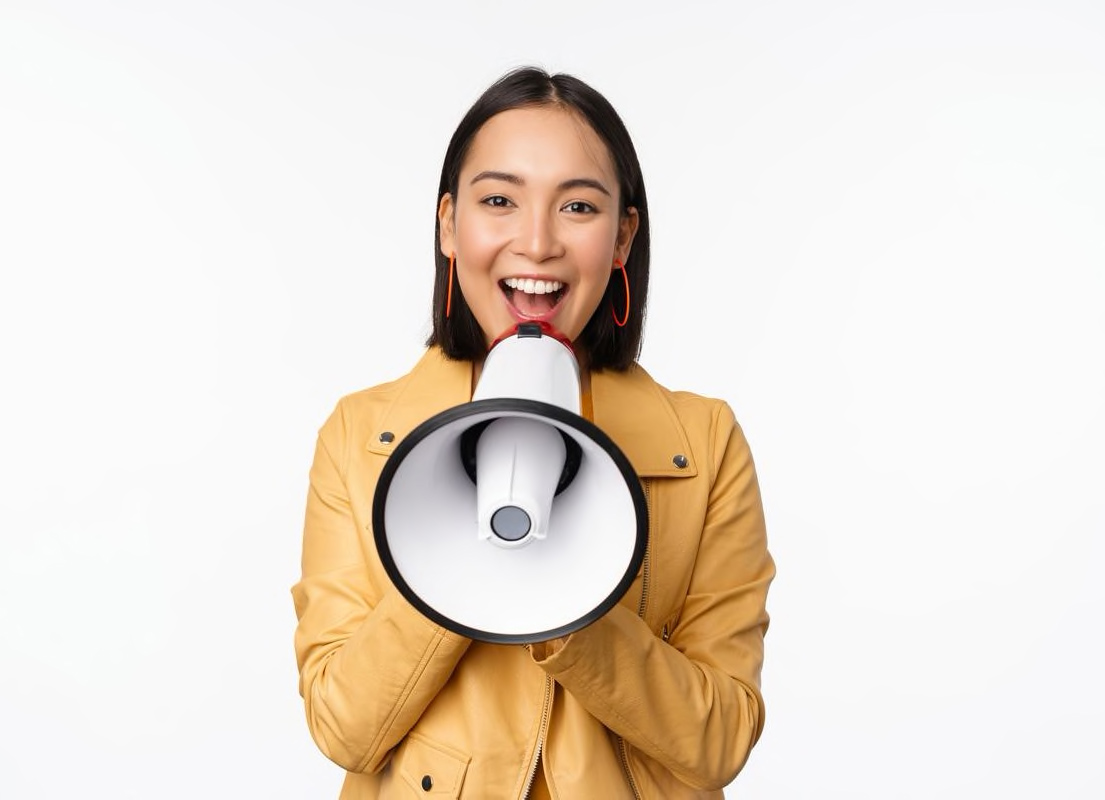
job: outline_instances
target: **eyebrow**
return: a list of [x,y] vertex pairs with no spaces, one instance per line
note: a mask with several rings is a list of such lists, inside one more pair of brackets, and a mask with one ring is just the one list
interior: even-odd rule
[[[600,181],[590,178],[570,178],[560,183],[557,188],[561,191],[579,188],[592,188],[610,197],[610,192]],[[479,172],[470,182],[470,186],[482,180],[499,180],[519,186],[524,185],[525,181],[519,176],[509,173],[491,170]]]

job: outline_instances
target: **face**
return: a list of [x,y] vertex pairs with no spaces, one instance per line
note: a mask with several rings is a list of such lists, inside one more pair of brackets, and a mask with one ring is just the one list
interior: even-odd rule
[[489,119],[475,136],[461,169],[456,197],[446,194],[439,205],[440,245],[445,256],[455,253],[455,279],[489,344],[521,321],[546,321],[574,342],[598,306],[613,272],[615,259],[626,262],[637,226],[636,209],[621,214],[618,179],[607,147],[589,125],[573,112],[553,106],[507,110]]

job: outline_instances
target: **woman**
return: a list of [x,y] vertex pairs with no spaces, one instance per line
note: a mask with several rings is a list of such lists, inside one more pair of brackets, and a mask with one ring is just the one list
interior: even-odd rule
[[[324,753],[348,771],[341,798],[444,796],[482,798],[716,798],[741,768],[762,731],[764,712],[759,683],[767,618],[764,602],[775,568],[767,551],[760,495],[749,448],[726,403],[659,387],[637,363],[649,274],[649,219],[639,163],[627,131],[608,101],[576,78],[523,68],[508,74],[487,90],[463,118],[446,152],[438,197],[433,328],[426,354],[405,378],[345,397],[320,431],[306,513],[302,580],[292,589],[298,617],[296,648],[310,732]],[[370,521],[374,486],[388,455],[409,431],[436,412],[469,401],[489,344],[522,320],[545,320],[573,341],[581,366],[584,413],[626,453],[645,489],[651,523],[648,550],[642,570],[620,603],[594,623],[565,637],[525,647],[474,642],[437,626],[414,609],[390,582],[375,549]]]

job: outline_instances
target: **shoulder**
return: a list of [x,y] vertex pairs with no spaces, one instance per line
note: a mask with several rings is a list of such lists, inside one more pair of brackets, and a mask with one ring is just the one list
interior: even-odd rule
[[340,397],[337,402],[333,413],[342,415],[350,419],[370,417],[380,413],[391,405],[402,392],[403,388],[410,378],[410,372],[401,377],[355,391]]
[[410,379],[410,372],[401,377],[348,393],[338,399],[322,428],[340,424],[347,426],[358,420],[370,419],[383,413],[401,393],[404,386]]
[[737,425],[735,416],[729,403],[723,399],[681,389],[671,389],[658,382],[641,366],[635,363],[629,370],[638,374],[639,379],[646,380],[665,400],[681,423],[685,428],[697,430],[716,430],[720,427],[729,429]]
[[339,400],[331,416],[323,426],[320,434],[325,438],[359,439],[384,454],[390,453],[403,437],[419,424],[440,411],[470,399],[471,391],[471,363],[446,359],[440,348],[429,348],[410,371],[401,377],[346,395]]
[[319,435],[323,440],[334,442],[362,438],[376,428],[401,396],[422,364],[423,358],[410,371],[399,377],[343,395],[337,401],[319,430]]
[[716,474],[725,458],[751,459],[749,444],[728,400],[691,391],[670,389],[656,381],[640,365],[634,365],[633,369],[639,372],[638,380],[645,378],[662,398],[683,431],[687,441],[700,466],[706,466],[707,476]]

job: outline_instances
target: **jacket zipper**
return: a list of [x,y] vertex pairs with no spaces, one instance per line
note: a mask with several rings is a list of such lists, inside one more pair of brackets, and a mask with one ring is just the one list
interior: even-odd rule
[[[646,501],[649,537],[643,562],[641,598],[638,607],[638,616],[643,619],[647,608],[650,585],[652,538],[652,518],[651,481],[645,479],[642,483]],[[628,756],[628,749],[624,739],[618,736],[621,765],[635,799],[641,800],[642,796],[638,786],[630,768]]]
[[648,598],[650,587],[651,569],[652,533],[652,519],[651,481],[645,479],[642,483],[646,503],[648,539],[642,567],[642,581],[641,596],[638,607],[638,617],[644,618],[648,603]]
[[531,792],[547,732],[549,721],[553,679],[546,674],[545,679],[545,687],[541,718],[535,750],[522,798],[528,798]]

